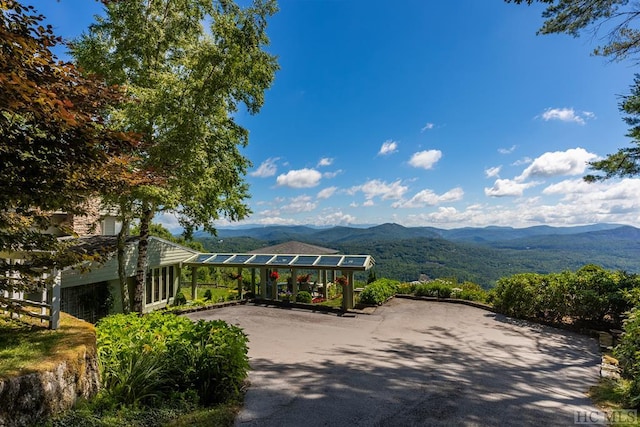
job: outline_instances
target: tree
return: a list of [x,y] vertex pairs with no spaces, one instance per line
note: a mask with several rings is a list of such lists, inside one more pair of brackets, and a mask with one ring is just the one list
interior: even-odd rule
[[112,84],[125,85],[133,100],[112,111],[111,120],[119,129],[139,133],[147,145],[139,154],[139,168],[163,176],[161,184],[129,186],[112,193],[105,200],[119,205],[124,225],[137,218],[140,222],[137,270],[133,309],[141,312],[146,268],[146,255],[150,223],[157,212],[168,211],[176,214],[187,235],[199,227],[215,233],[214,221],[222,216],[236,221],[250,213],[243,200],[249,196],[244,176],[250,163],[238,149],[248,143],[248,131],[236,122],[234,114],[242,103],[252,115],[258,112],[264,101],[264,92],[272,83],[277,66],[275,57],[262,50],[268,43],[266,32],[267,18],[276,12],[274,0],[258,0],[243,10],[231,0],[132,1],[110,2],[105,5],[106,14],[89,27],[89,31],[72,44],[72,54],[83,69],[103,76]]
[[[640,7],[635,3],[631,3],[627,0],[505,0],[506,2],[520,4],[545,3],[549,5],[542,15],[545,20],[537,34],[567,33],[577,38],[585,29],[597,33],[604,30],[607,34],[608,43],[594,48],[594,54],[609,57],[617,61],[629,58],[637,62],[640,51],[640,31],[632,26],[640,16]],[[623,120],[631,127],[626,136],[632,138],[631,147],[623,148],[601,160],[590,163],[591,168],[600,174],[589,174],[583,178],[588,182],[600,181],[616,177],[636,176],[640,174],[640,76],[636,75],[631,90],[631,94],[623,97],[619,107],[622,112],[627,115]]]
[[137,142],[133,135],[110,129],[104,122],[104,110],[122,101],[124,95],[118,87],[110,86],[92,76],[82,76],[72,64],[58,61],[50,49],[61,42],[49,26],[44,27],[39,23],[44,19],[33,8],[24,6],[15,0],[0,0],[0,127],[0,244],[0,251],[9,259],[12,252],[30,252],[30,256],[21,263],[1,262],[0,290],[30,290],[41,287],[45,282],[43,273],[72,264],[82,259],[95,259],[89,254],[64,250],[65,246],[46,231],[50,226],[50,212],[63,211],[79,215],[86,214],[86,201],[107,188],[133,179],[138,173],[128,170],[130,155],[135,151]]

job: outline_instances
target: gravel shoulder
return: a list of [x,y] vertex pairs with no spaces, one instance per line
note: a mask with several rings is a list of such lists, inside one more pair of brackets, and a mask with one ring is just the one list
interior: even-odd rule
[[252,368],[249,377],[251,385],[245,399],[245,404],[236,421],[236,426],[528,426],[574,426],[574,412],[596,410],[586,396],[587,389],[598,381],[600,356],[598,344],[595,339],[565,331],[513,319],[473,307],[455,304],[394,299],[376,310],[373,314],[342,317],[330,314],[247,305],[243,305],[188,314],[190,319],[222,319],[243,328],[250,338],[249,355]]

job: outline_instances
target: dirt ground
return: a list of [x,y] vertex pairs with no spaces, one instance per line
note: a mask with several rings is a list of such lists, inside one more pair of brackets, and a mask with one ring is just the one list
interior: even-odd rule
[[598,381],[599,347],[595,339],[506,317],[465,305],[394,299],[368,315],[345,316],[249,305],[231,307],[190,314],[191,319],[222,319],[243,328],[250,338],[249,353],[252,370],[249,377],[251,383],[244,406],[236,421],[237,426],[548,426],[572,426],[576,411],[583,413],[597,410],[586,396],[587,389]]

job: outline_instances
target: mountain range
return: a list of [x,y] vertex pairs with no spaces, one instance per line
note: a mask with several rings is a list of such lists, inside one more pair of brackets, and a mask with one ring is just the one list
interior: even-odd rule
[[462,281],[472,281],[489,289],[501,277],[524,272],[546,273],[577,269],[587,264],[596,264],[605,268],[640,273],[640,229],[631,226],[615,224],[599,224],[571,227],[538,226],[525,228],[498,227],[446,229],[431,227],[406,227],[396,224],[384,224],[364,228],[339,226],[321,229],[304,226],[270,226],[238,229],[220,228],[216,237],[202,232],[195,236],[210,252],[243,252],[292,240],[333,248],[343,253],[372,255],[376,261],[376,277],[387,277],[405,281],[416,280],[420,277],[447,277]]

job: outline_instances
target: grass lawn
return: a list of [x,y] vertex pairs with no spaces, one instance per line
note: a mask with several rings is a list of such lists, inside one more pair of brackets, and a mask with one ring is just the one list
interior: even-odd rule
[[95,345],[95,329],[92,325],[62,313],[60,327],[56,332],[46,328],[38,321],[32,320],[25,316],[23,321],[12,319],[5,315],[0,315],[0,378],[4,378],[52,369],[62,361],[75,359],[84,346],[90,347]]

